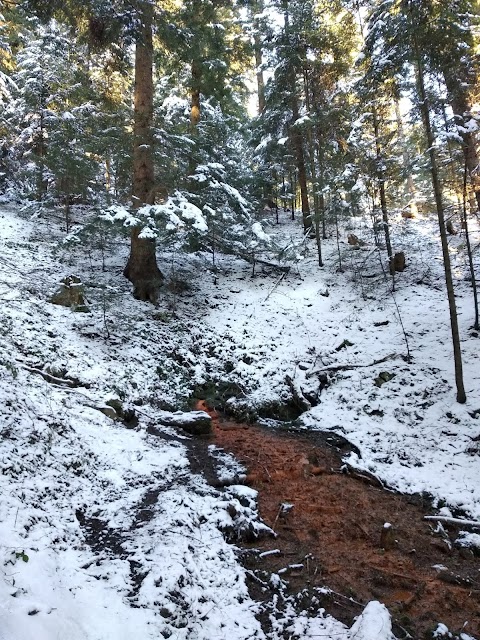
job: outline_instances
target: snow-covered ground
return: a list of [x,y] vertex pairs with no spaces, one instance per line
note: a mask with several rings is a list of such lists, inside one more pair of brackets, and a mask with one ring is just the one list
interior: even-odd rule
[[[158,409],[185,409],[194,388],[212,381],[233,384],[253,407],[287,399],[291,388],[319,403],[300,418],[304,427],[336,430],[357,445],[363,457],[351,456],[350,463],[370,470],[394,488],[429,492],[445,511],[460,509],[472,518],[480,518],[480,398],[477,337],[469,329],[473,320],[472,301],[460,246],[455,264],[468,404],[457,405],[452,387],[453,371],[447,306],[433,221],[398,221],[396,244],[407,251],[409,269],[398,278],[395,300],[379,278],[360,278],[360,264],[369,258],[372,274],[381,268],[370,248],[345,251],[345,273],[336,273],[335,240],[327,242],[324,270],[316,267],[314,249],[286,275],[276,272],[250,277],[251,266],[222,255],[216,273],[210,272],[205,256],[193,256],[185,263],[174,255],[162,254],[162,269],[169,280],[182,283],[182,293],[166,289],[157,308],[135,301],[121,273],[128,248],[120,241],[108,248],[104,273],[99,252],[60,248],[63,235],[59,223],[48,214],[33,218],[12,203],[0,209],[0,522],[0,640],[107,640],[163,638],[210,640],[244,640],[267,637],[255,615],[260,607],[248,595],[245,572],[222,532],[236,528],[239,519],[259,528],[253,492],[236,485],[217,491],[192,469],[185,435],[158,424]],[[371,603],[351,630],[321,612],[313,619],[294,611],[272,627],[268,637],[274,640],[288,630],[292,638],[392,638],[388,616],[381,604]],[[85,281],[91,313],[76,313],[48,302],[60,279],[73,273]],[[100,411],[113,398],[140,419],[133,429],[111,419]],[[298,231],[285,220],[271,231],[282,238]],[[373,383],[381,371],[396,375],[379,388]],[[407,335],[413,362],[405,362],[406,347],[397,306]],[[327,371],[330,385],[318,392]]]

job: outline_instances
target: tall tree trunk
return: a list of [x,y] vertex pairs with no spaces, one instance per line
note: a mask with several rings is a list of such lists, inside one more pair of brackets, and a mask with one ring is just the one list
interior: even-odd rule
[[423,117],[430,161],[430,166],[437,211],[443,257],[445,277],[450,315],[451,332],[453,345],[456,387],[457,391],[456,399],[460,403],[466,403],[466,395],[464,387],[462,359],[455,297],[450,258],[446,229],[442,193],[434,144],[435,143],[430,116],[430,110],[426,94],[423,64],[418,44],[414,35],[414,49],[418,90],[420,102],[420,107]]
[[35,144],[35,154],[38,160],[36,183],[36,196],[38,201],[42,201],[46,194],[47,188],[47,184],[45,178],[45,163],[47,134],[45,126],[45,118],[48,92],[48,88],[44,79],[44,61],[42,57],[40,64],[40,84],[39,115],[39,127]]
[[309,199],[307,177],[303,139],[303,135],[299,127],[295,123],[299,118],[299,114],[298,99],[296,94],[292,94],[292,105],[293,125],[291,128],[291,138],[295,153],[298,176],[298,182],[300,190],[302,214],[303,225],[305,233],[309,233],[312,228],[312,222]]
[[254,48],[256,72],[258,103],[258,111],[259,115],[265,110],[265,84],[262,66],[262,45],[259,21],[254,19],[257,14],[262,14],[264,10],[264,4],[263,0],[252,0],[251,6],[253,15],[254,31]]
[[440,100],[440,109],[442,116],[446,138],[446,144],[448,152],[449,162],[445,163],[448,174],[450,190],[454,192],[456,197],[458,209],[461,218],[462,204],[462,197],[459,189],[458,172],[458,158],[456,158],[454,144],[452,140],[452,133],[457,134],[457,129],[455,125],[453,133],[449,121],[445,100]]
[[190,124],[190,133],[194,144],[189,159],[189,173],[192,174],[196,171],[197,162],[198,128],[201,118],[201,93],[202,71],[200,62],[194,59],[191,64],[191,97]]
[[[152,38],[153,6],[149,0],[139,0],[138,7],[140,22],[142,26],[138,35],[135,52],[134,122],[133,179],[133,204],[135,208],[154,203],[154,175],[153,152],[153,43]],[[134,286],[134,297],[140,300],[156,303],[159,289],[163,277],[157,265],[155,240],[141,237],[142,227],[132,227],[130,255],[123,274]]]
[[480,320],[478,296],[475,269],[469,231],[467,209],[468,187],[468,168],[465,163],[464,174],[463,191],[462,224],[464,229],[465,235],[471,282],[472,283],[475,318],[473,328],[478,331],[480,328]]
[[389,263],[389,270],[392,275],[394,275],[395,270],[393,262],[393,255],[391,242],[388,212],[385,187],[385,174],[384,161],[381,144],[380,133],[380,128],[377,109],[373,106],[373,119],[377,167],[376,171],[379,190],[385,241]]
[[[298,177],[298,183],[300,190],[302,214],[303,225],[305,233],[311,233],[312,229],[312,220],[309,201],[303,137],[302,131],[296,123],[299,119],[299,103],[296,84],[296,73],[291,63],[287,60],[288,68],[288,79],[290,84],[290,88],[292,116],[292,123],[290,127],[290,136],[295,155]],[[288,0],[283,0],[284,22],[285,34],[288,42],[289,36],[289,15]]]
[[[323,211],[320,206],[319,189],[319,184],[317,178],[315,151],[315,145],[313,137],[312,127],[309,125],[307,132],[308,152],[310,167],[310,171],[313,194],[314,210],[314,225],[315,237],[317,248],[318,263],[319,267],[323,267],[322,245],[321,241],[320,224],[324,218]],[[311,109],[310,80],[309,82],[308,70],[304,70],[304,91],[306,100],[307,112],[310,113]]]
[[395,94],[394,101],[395,111],[397,123],[397,130],[402,152],[403,166],[406,175],[407,189],[409,200],[410,213],[413,218],[417,215],[418,211],[416,200],[416,194],[415,185],[411,169],[411,163],[410,154],[405,139],[405,135],[402,116],[401,114],[399,97]]
[[465,121],[471,113],[472,107],[467,92],[459,78],[452,76],[451,72],[445,71],[444,76],[452,110],[455,116],[458,128],[458,132],[462,138],[464,158],[468,171],[471,184],[474,191],[477,202],[477,207],[480,213],[480,160],[476,149],[477,140],[474,132],[465,127]]

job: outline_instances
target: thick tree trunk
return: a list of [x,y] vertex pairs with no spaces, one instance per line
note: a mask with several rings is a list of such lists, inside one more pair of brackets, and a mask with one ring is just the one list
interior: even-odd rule
[[415,52],[418,90],[420,102],[420,108],[422,113],[429,152],[431,173],[437,211],[444,265],[445,278],[449,305],[451,329],[454,355],[455,375],[457,394],[456,398],[459,403],[466,403],[466,395],[464,387],[462,359],[457,314],[453,281],[446,229],[442,193],[438,172],[438,168],[434,143],[435,143],[430,117],[430,113],[425,86],[423,65],[418,43],[415,42]]
[[[137,40],[135,54],[134,120],[133,185],[133,203],[135,208],[154,203],[153,135],[152,131],[153,115],[153,46],[152,37],[153,5],[147,0],[140,0],[138,4],[139,16],[142,26]],[[130,255],[123,274],[134,285],[134,295],[137,299],[154,303],[157,301],[159,288],[163,278],[156,261],[156,249],[154,240],[141,237],[141,227],[133,227],[131,234],[131,242]]]
[[463,143],[463,149],[464,157],[472,187],[474,191],[477,203],[477,207],[480,213],[480,160],[476,149],[477,140],[474,132],[465,127],[465,121],[471,113],[471,106],[467,92],[463,87],[463,83],[457,77],[452,77],[450,73],[444,72],[445,83],[449,94],[449,99],[457,124],[461,128],[457,129],[461,136]]

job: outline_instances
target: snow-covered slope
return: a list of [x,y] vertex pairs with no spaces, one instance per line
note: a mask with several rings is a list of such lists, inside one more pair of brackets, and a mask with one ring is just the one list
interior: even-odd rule
[[[411,491],[427,491],[476,517],[480,516],[478,435],[480,400],[476,362],[477,339],[467,337],[472,315],[467,285],[462,283],[461,320],[469,402],[464,408],[454,402],[447,314],[438,265],[434,263],[428,284],[414,284],[422,265],[417,262],[400,281],[396,295],[414,359],[409,366],[400,357],[406,351],[392,298],[375,291],[363,301],[349,273],[335,274],[334,264],[322,272],[316,269],[313,253],[284,277],[279,274],[250,279],[248,266],[229,257],[221,258],[220,273],[210,274],[201,255],[184,266],[172,256],[163,256],[163,269],[168,277],[189,280],[182,295],[166,290],[158,308],[134,301],[121,274],[127,247],[112,245],[103,273],[99,254],[57,249],[63,237],[59,223],[48,214],[34,220],[11,204],[0,210],[0,406],[0,640],[110,640],[154,638],[240,640],[281,637],[287,627],[294,637],[349,638],[376,618],[389,639],[388,616],[380,605],[371,605],[352,632],[329,616],[311,619],[294,613],[269,631],[263,630],[255,615],[259,606],[249,598],[244,570],[221,531],[235,529],[237,514],[258,528],[255,502],[246,500],[242,487],[214,490],[193,466],[185,435],[157,424],[157,409],[184,408],[194,387],[219,379],[238,386],[254,406],[288,396],[287,374],[303,394],[318,393],[317,371],[333,365],[362,365],[394,355],[382,364],[340,372],[335,383],[321,392],[319,405],[303,416],[305,427],[339,430],[361,448],[363,458],[349,461],[368,468],[394,486]],[[60,279],[73,272],[85,281],[91,314],[76,313],[48,302]],[[139,425],[115,422],[100,411],[111,398],[136,415]],[[396,377],[378,389],[372,381],[382,371],[394,372]],[[286,224],[275,233],[293,232]],[[418,230],[407,241],[417,243]],[[346,339],[351,345],[337,350]]]

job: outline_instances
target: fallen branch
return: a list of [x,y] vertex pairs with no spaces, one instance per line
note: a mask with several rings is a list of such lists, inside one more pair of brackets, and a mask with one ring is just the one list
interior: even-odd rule
[[427,520],[440,522],[444,522],[461,525],[467,527],[480,528],[480,522],[476,521],[468,520],[464,519],[445,516],[424,516],[424,519]]
[[260,259],[259,260],[258,258],[254,260],[256,263],[285,273],[289,273],[291,269],[291,266],[287,265],[281,265],[273,263]]
[[382,358],[374,361],[370,363],[358,364],[332,365],[306,373],[306,377],[309,378],[318,374],[325,373],[343,371],[350,370],[358,368],[366,368],[374,366],[396,358],[399,356],[396,354],[390,354]]
[[358,470],[353,467],[349,464],[345,463],[342,468],[344,473],[348,473],[353,478],[370,485],[371,486],[377,487],[385,489],[385,485],[377,476],[372,473],[365,470]]
[[278,271],[284,272],[285,274],[289,273],[291,269],[291,265],[284,265],[273,263],[263,259],[257,258],[255,256],[243,253],[242,252],[241,256],[245,261],[253,265],[259,264]]
[[82,384],[75,380],[59,378],[40,369],[34,368],[22,363],[19,365],[24,369],[31,373],[39,374],[41,376],[48,382],[60,386],[67,386],[72,388],[76,388],[80,386],[87,386]]
[[409,583],[420,584],[424,581],[420,578],[389,570],[373,564],[369,564],[370,568],[373,570],[390,577],[396,579],[405,583]]

